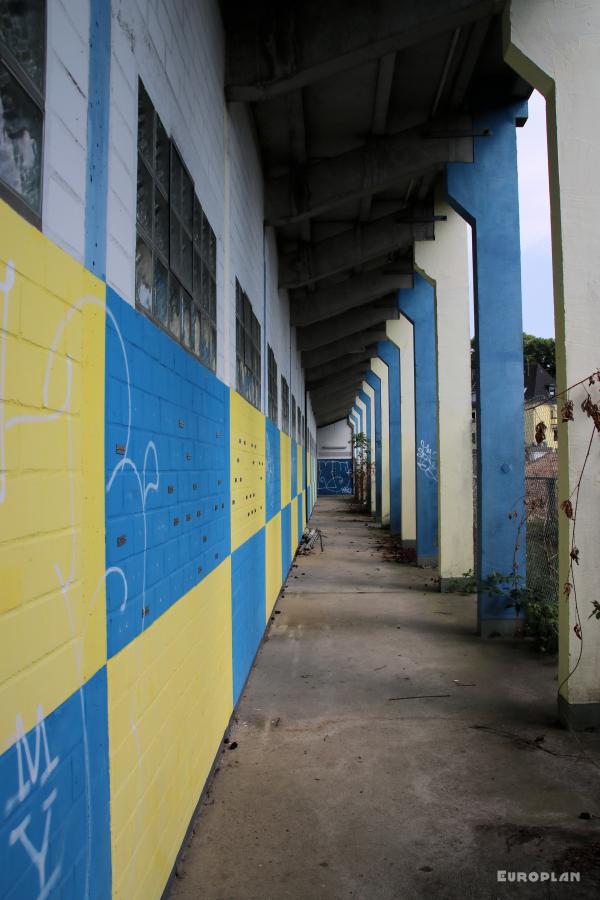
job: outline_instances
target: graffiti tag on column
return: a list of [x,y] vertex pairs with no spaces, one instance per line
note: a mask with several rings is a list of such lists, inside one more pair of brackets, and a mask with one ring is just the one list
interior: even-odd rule
[[438,481],[437,462],[437,451],[433,450],[430,445],[422,439],[417,450],[416,461],[418,467],[426,477],[434,481]]
[[[42,707],[38,707],[34,738],[33,755],[24,727],[22,717],[18,715],[16,719],[16,745],[18,788],[16,794],[5,803],[5,815],[9,814],[23,803],[35,787],[43,788],[59,762],[59,756],[51,756],[48,743]],[[40,808],[43,819],[43,831],[41,845],[38,849],[27,832],[33,820],[31,812],[27,813],[19,823],[10,831],[8,839],[10,846],[20,845],[37,871],[39,886],[37,900],[45,900],[58,880],[61,870],[61,864],[57,863],[51,873],[47,874],[46,865],[51,833],[52,807],[58,796],[58,790],[53,787],[41,802]],[[40,765],[43,760],[44,766],[42,771]]]

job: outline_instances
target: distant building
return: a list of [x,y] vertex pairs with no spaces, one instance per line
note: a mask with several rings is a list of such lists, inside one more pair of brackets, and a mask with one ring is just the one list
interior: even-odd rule
[[[526,447],[536,447],[554,449],[558,447],[557,423],[556,378],[550,374],[547,369],[538,363],[525,363],[524,375],[525,433],[525,439]],[[536,440],[536,429],[539,423],[543,423],[546,427],[544,441],[539,446]]]

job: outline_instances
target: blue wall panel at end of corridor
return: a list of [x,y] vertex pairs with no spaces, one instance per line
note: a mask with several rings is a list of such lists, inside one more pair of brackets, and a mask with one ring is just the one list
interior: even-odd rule
[[266,548],[265,529],[263,528],[232,553],[231,565],[232,579],[232,640],[234,705],[237,703],[265,629],[266,579]]
[[281,480],[280,447],[281,443],[280,432],[271,420],[267,418],[266,423],[266,517],[268,521],[280,511],[281,497]]
[[[106,668],[102,667],[92,679],[26,734],[20,734],[17,724],[17,742],[0,757],[0,841],[3,847],[3,863],[0,869],[0,896],[5,900],[20,900],[42,896],[80,899],[103,900],[111,895],[107,698]],[[45,859],[36,859],[36,855],[45,853]]]
[[125,646],[224,560],[230,553],[229,389],[165,333],[108,289],[107,293],[105,462],[106,468],[106,499],[107,637],[109,658]]
[[281,511],[281,526],[282,534],[281,538],[282,558],[282,584],[286,579],[292,563],[291,544],[291,504],[287,504]]
[[351,495],[353,490],[352,485],[352,459],[318,459],[318,495]]

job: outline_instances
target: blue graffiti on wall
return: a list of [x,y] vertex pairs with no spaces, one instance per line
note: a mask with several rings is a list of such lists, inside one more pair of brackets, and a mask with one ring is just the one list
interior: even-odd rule
[[352,482],[352,459],[318,459],[318,495],[334,495],[338,494],[347,495],[351,495],[353,491]]

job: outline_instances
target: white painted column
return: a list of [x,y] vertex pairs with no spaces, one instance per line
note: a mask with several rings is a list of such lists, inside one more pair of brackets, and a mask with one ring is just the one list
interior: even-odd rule
[[416,455],[415,410],[414,357],[414,346],[413,325],[403,316],[396,320],[386,321],[386,336],[399,347],[400,355],[401,464],[402,496],[401,535],[402,541],[409,546],[416,546]]
[[375,428],[375,391],[367,382],[363,381],[362,386],[363,391],[366,393],[370,400],[370,432],[371,436],[370,445],[370,454],[371,466],[370,470],[371,492],[370,499],[371,515],[376,516],[376,451]]
[[382,490],[381,505],[381,524],[385,527],[390,525],[390,455],[389,432],[389,398],[388,367],[380,358],[376,357],[370,360],[370,364],[373,371],[379,378],[381,382],[381,463],[382,472],[381,476]]
[[[598,165],[600,141],[600,82],[598,63],[600,56],[600,4],[586,0],[512,0],[505,14],[505,59],[546,97],[553,260],[558,393],[598,368],[600,360],[598,337],[600,333],[600,229],[598,223],[600,192]],[[579,563],[570,570],[571,523],[559,509],[559,711],[564,721],[573,727],[600,726],[600,621],[590,617],[600,581],[600,555],[598,551],[598,511],[600,507],[600,435],[595,436],[579,499],[576,528]],[[571,392],[576,420],[567,424],[559,422],[559,502],[573,496],[585,460],[593,424],[579,408],[586,391],[580,387]],[[566,601],[562,586],[574,581],[576,589]],[[600,401],[598,384],[588,387],[594,403]],[[575,631],[581,629],[582,641]]]
[[473,481],[471,427],[471,383],[469,293],[468,226],[464,220],[437,194],[434,214],[447,217],[445,221],[436,222],[435,241],[420,241],[415,243],[415,268],[433,285],[435,292],[438,412],[438,440],[439,550],[440,586],[442,591],[474,567],[473,526]]

